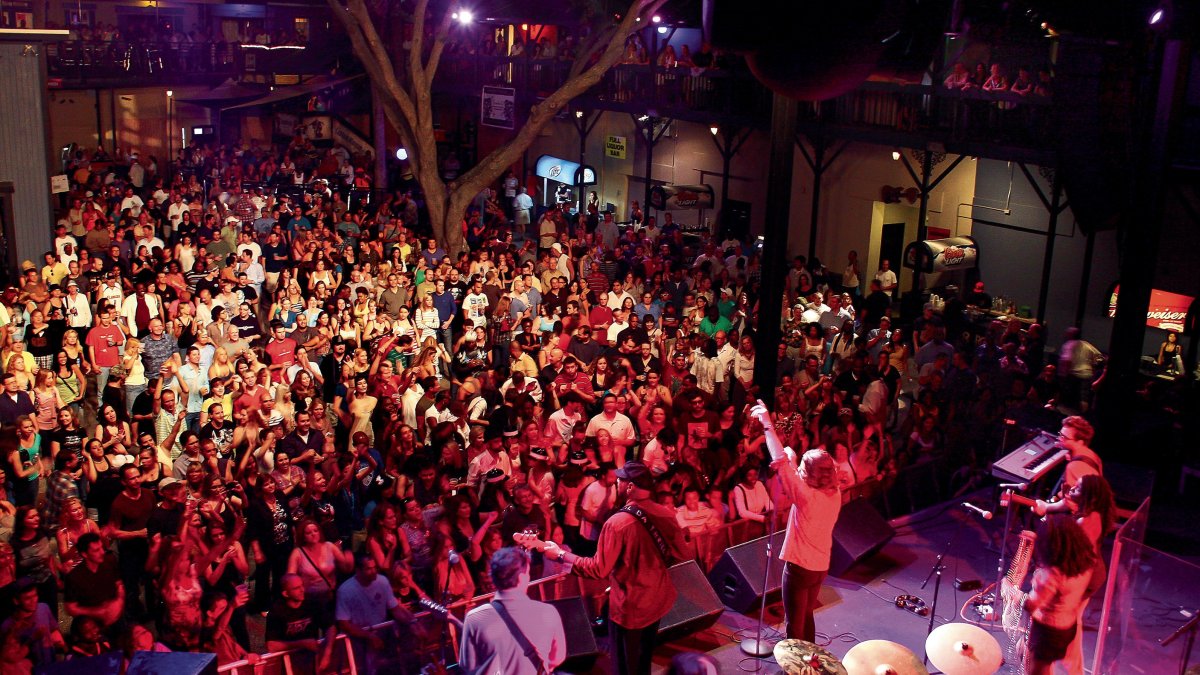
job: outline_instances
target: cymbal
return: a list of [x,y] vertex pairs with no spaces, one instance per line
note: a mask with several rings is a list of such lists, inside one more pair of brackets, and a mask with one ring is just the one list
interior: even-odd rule
[[778,664],[786,675],[847,675],[847,671],[840,661],[829,651],[813,643],[797,639],[785,639],[777,643],[773,650],[773,654]]
[[884,640],[869,640],[855,645],[845,656],[843,660],[848,675],[928,675],[928,670],[912,651],[900,644]]
[[1000,669],[1003,661],[1000,645],[994,637],[982,628],[967,623],[951,623],[937,627],[928,637],[926,643],[926,654],[931,664],[946,675],[992,675]]

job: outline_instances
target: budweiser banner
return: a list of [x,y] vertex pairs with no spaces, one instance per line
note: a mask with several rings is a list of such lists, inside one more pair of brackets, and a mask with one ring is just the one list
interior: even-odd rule
[[[1183,332],[1189,309],[1194,301],[1194,297],[1153,289],[1151,295],[1146,322],[1149,327],[1157,328],[1173,332]],[[1119,283],[1113,288],[1108,305],[1108,315],[1111,318],[1116,316],[1119,291]]]

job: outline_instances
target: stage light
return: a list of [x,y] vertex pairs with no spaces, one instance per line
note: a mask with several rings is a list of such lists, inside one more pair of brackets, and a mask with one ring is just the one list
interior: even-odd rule
[[636,119],[640,122],[645,122],[649,119],[649,115],[643,114]]
[[901,153],[897,150],[893,150],[891,154],[893,162],[894,161],[899,161],[901,157]]
[[529,26],[530,25],[522,23],[520,27],[522,31],[527,31],[529,30]]
[[715,136],[719,133],[719,126],[715,124],[714,124],[709,127],[710,132]]
[[395,155],[398,161],[404,161],[408,159],[408,151],[402,147],[397,149]]
[[166,96],[169,98],[173,97],[174,92],[172,91],[174,90],[167,90],[166,92]]
[[578,118],[583,118],[584,114],[584,112],[580,110],[576,110],[578,111],[575,111],[575,117]]
[[452,18],[463,24],[470,24],[473,20],[473,13],[466,8],[452,14]]
[[665,26],[658,26],[657,31],[660,35],[664,35],[668,33],[668,28]]
[[1161,8],[1157,8],[1150,17],[1149,22],[1150,25],[1156,25],[1160,23],[1164,17],[1164,10]]
[[653,15],[651,19],[653,23],[657,24],[661,22],[661,16],[657,15]]

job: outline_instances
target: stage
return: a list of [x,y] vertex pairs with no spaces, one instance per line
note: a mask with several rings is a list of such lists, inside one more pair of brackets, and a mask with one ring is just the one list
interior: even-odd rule
[[[1005,523],[1002,512],[989,522],[957,505],[962,499],[892,521],[898,534],[879,553],[859,563],[839,577],[828,577],[823,586],[816,618],[818,641],[840,658],[861,640],[882,639],[898,642],[922,658],[930,619],[894,605],[898,594],[915,595],[932,605],[934,581],[920,588],[938,556],[952,537],[956,538],[944,560],[945,567],[934,626],[961,621],[959,610],[975,592],[956,591],[955,580],[981,580],[985,587],[997,577],[998,550]],[[1200,589],[1181,582],[1173,567],[1182,560],[1141,553],[1136,592],[1128,614],[1137,625],[1139,640],[1125,639],[1126,653],[1137,657],[1107,672],[1165,674],[1177,672],[1182,639],[1166,649],[1155,643],[1187,618],[1177,610],[1200,607]],[[664,673],[673,655],[682,651],[705,651],[718,660],[722,673],[755,672],[774,673],[781,672],[771,656],[760,660],[744,655],[737,643],[742,636],[754,636],[758,609],[742,614],[726,609],[713,627],[658,647],[654,659],[654,673]],[[1103,605],[1102,591],[1090,602],[1085,617],[1085,663],[1090,673]],[[773,643],[782,627],[783,610],[776,594],[766,607],[766,634]],[[984,508],[992,508],[990,489],[966,496]],[[997,623],[989,630],[1005,650],[1009,642]],[[609,672],[603,657],[590,672]],[[1020,672],[1007,663],[1000,673]],[[1105,550],[1106,561],[1111,549],[1111,536]],[[968,610],[967,617],[978,621],[978,615]],[[1008,545],[1015,546],[1015,529]]]

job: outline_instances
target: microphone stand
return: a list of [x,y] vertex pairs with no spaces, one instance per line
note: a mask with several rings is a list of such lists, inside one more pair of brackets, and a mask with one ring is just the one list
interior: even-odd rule
[[1019,506],[1010,501],[1006,508],[1004,532],[1003,532],[997,565],[997,574],[992,593],[993,597],[993,622],[999,620],[1003,615],[1003,608],[999,606],[1001,599],[1001,584],[1006,572],[1006,561],[1008,541],[1012,528],[1014,513]]
[[[765,520],[766,528],[766,557],[763,576],[763,598],[760,604],[760,610],[754,639],[742,639],[739,645],[742,652],[748,655],[761,658],[773,654],[773,645],[762,638],[762,631],[765,619],[765,609],[767,605],[768,589],[772,559],[772,542],[774,534],[774,521],[776,512],[773,508],[767,512]],[[772,494],[773,503],[777,495]],[[756,663],[755,673],[758,669],[758,662]]]
[[1197,629],[1200,628],[1200,612],[1193,614],[1191,618],[1174,631],[1172,634],[1165,638],[1160,642],[1160,646],[1165,647],[1169,645],[1174,641],[1181,636],[1186,635],[1179,668],[1178,675],[1185,675],[1189,664],[1196,637]]
[[[942,580],[942,574],[945,568],[943,561],[961,532],[965,523],[965,519],[959,519],[957,527],[947,541],[943,550],[936,558],[932,567],[919,589],[925,589],[929,582],[936,576],[932,601],[929,607],[929,620],[927,630],[927,640],[934,628],[934,624],[937,614],[937,609],[940,588]],[[928,648],[925,647],[924,665],[929,666]]]
[[[450,618],[448,613],[447,616],[443,621],[443,625],[441,630],[439,651],[441,655],[443,666],[448,663],[447,655],[447,651],[449,647],[449,630]],[[454,563],[450,560],[448,560],[446,579],[441,591],[440,600],[444,607],[448,597],[448,592],[452,570]]]

